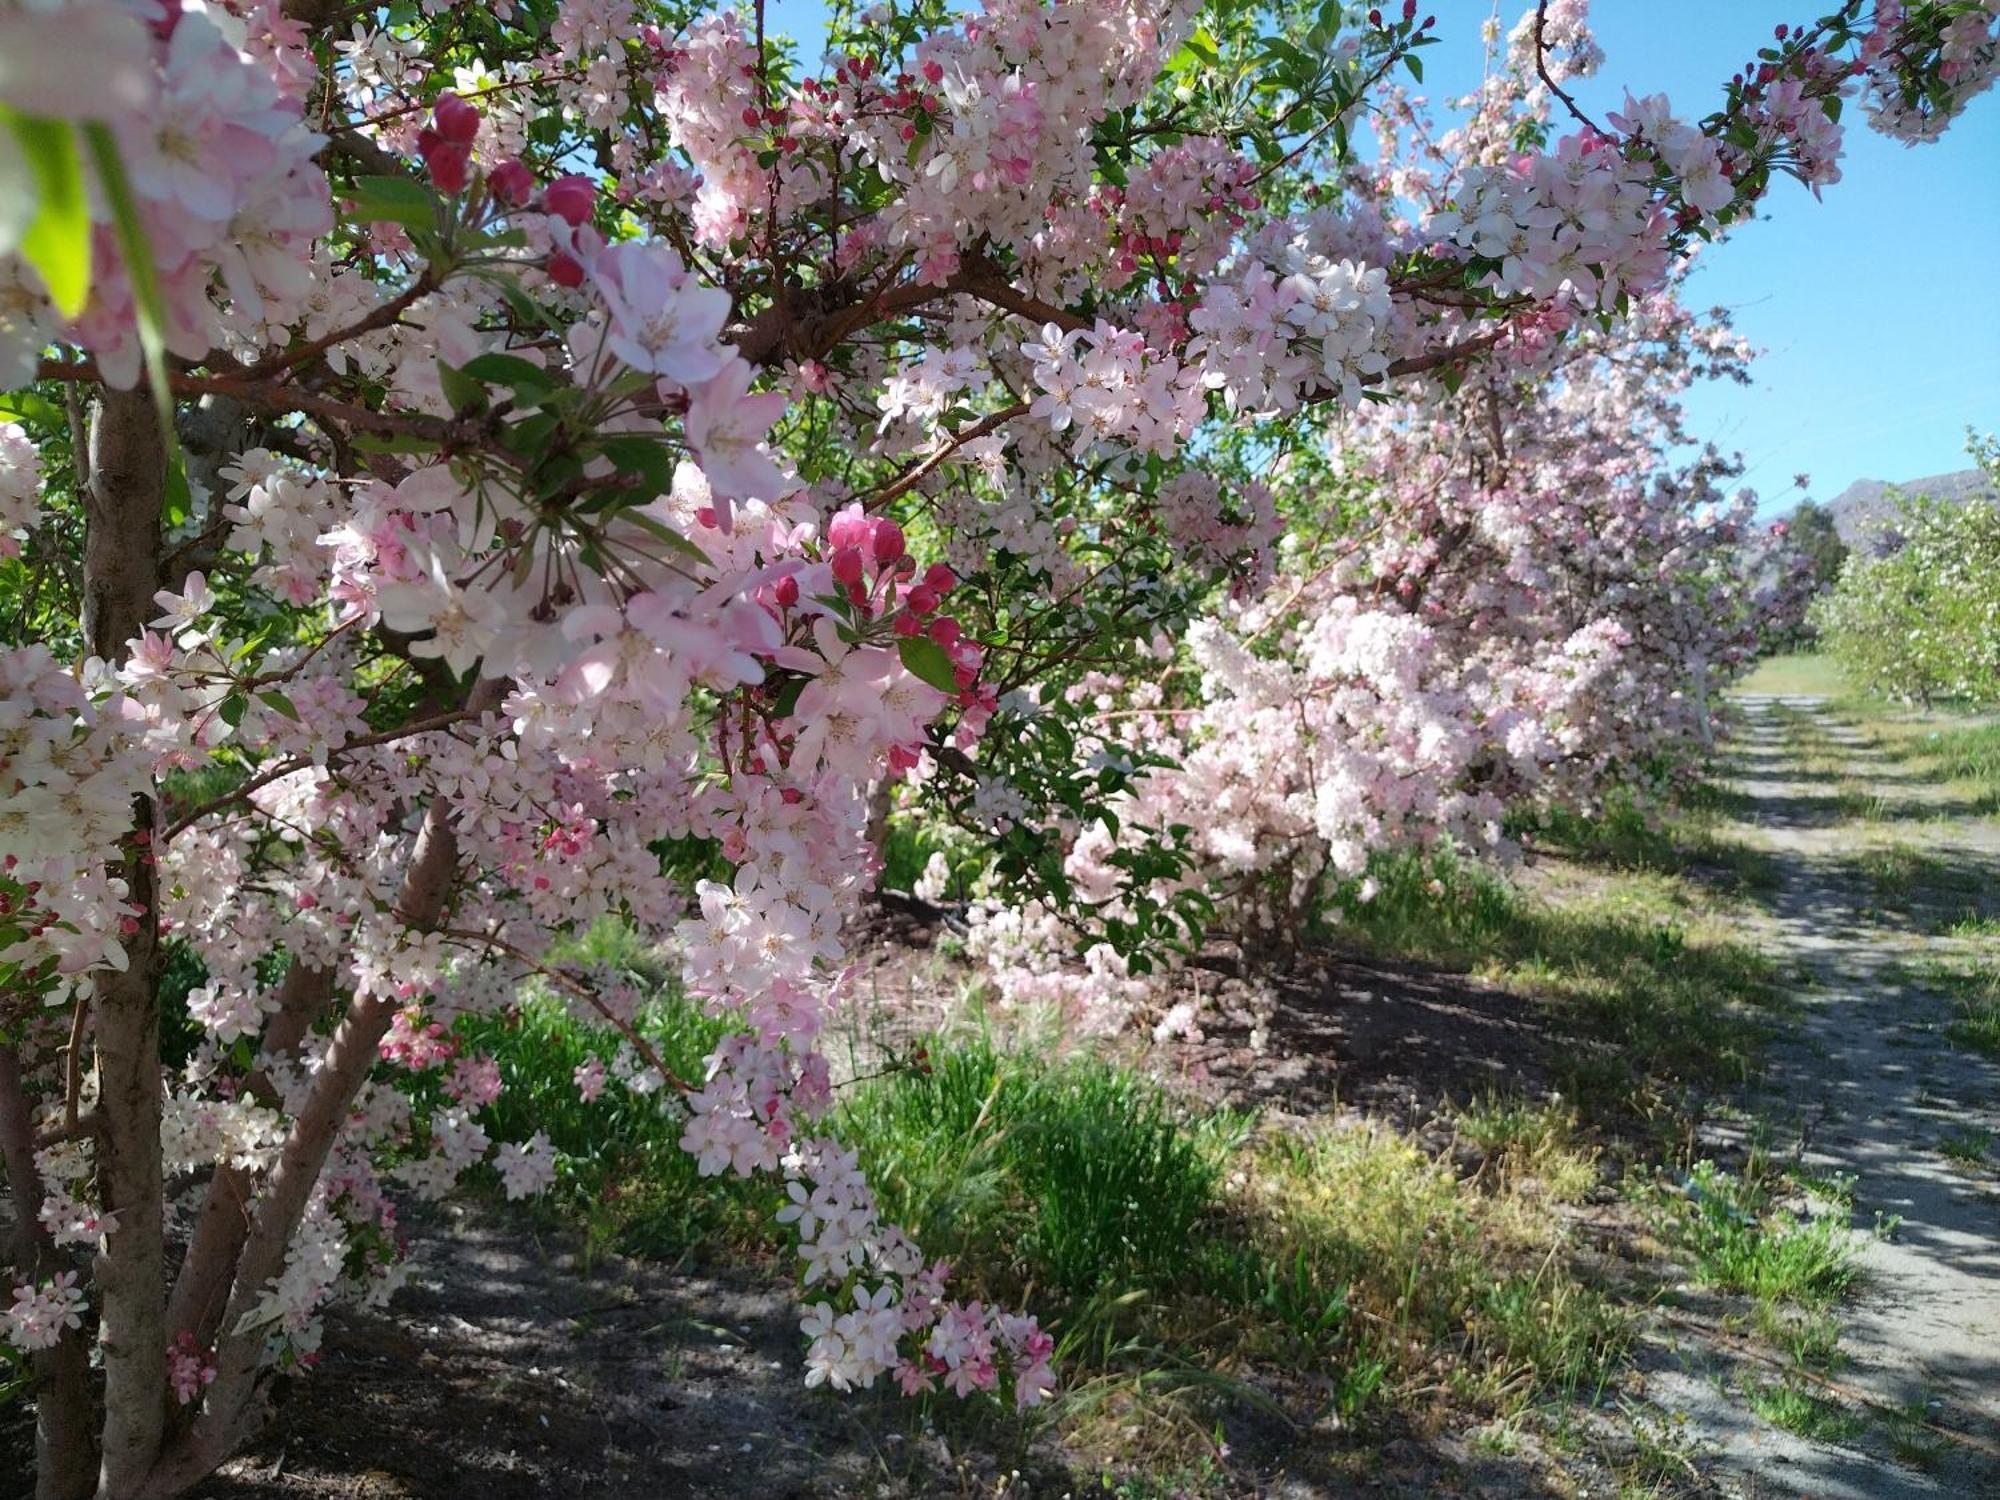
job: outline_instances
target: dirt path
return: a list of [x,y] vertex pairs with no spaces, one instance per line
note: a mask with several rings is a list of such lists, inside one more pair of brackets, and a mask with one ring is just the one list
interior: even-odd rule
[[[2000,1065],[1978,1053],[1954,1048],[1946,1033],[1954,1002],[1911,980],[1911,961],[1948,952],[1959,940],[1937,935],[1936,911],[1887,909],[1863,856],[1883,834],[1852,817],[1856,783],[1889,811],[1895,843],[1947,878],[1959,905],[1993,905],[2000,826],[1968,816],[1941,788],[1916,781],[1817,698],[1746,699],[1747,724],[1733,747],[1732,778],[1754,809],[1742,836],[1771,854],[1778,875],[1755,936],[1797,986],[1800,1013],[1773,1055],[1766,1096],[1751,1102],[1773,1131],[1769,1146],[1815,1172],[1853,1178],[1855,1228],[1896,1220],[1890,1233],[1870,1236],[1860,1254],[1866,1284],[1843,1314],[1841,1385],[1988,1445],[2000,1445],[2000,1201],[1991,1164],[1967,1167],[1938,1150],[1947,1136],[2000,1132]],[[2000,1459],[1967,1445],[1935,1441],[1911,1425],[1877,1417],[1851,1446],[1803,1440],[1754,1417],[1692,1350],[1686,1372],[1665,1384],[1670,1398],[1750,1494],[1857,1500],[2000,1495]],[[1807,737],[1817,746],[1809,765],[1801,743]]]

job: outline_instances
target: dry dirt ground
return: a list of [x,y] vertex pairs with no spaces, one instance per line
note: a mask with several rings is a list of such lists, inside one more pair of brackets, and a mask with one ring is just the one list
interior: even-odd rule
[[[1758,943],[1792,972],[1801,1007],[1774,1053],[1755,1112],[1769,1128],[1771,1148],[1816,1173],[1853,1179],[1854,1229],[1867,1232],[1859,1257],[1865,1281],[1844,1315],[1842,1386],[1889,1411],[1917,1417],[1964,1440],[1919,1432],[1927,1463],[1902,1463],[1889,1447],[1909,1424],[1876,1420],[1848,1445],[1806,1441],[1758,1420],[1722,1385],[1736,1376],[1725,1353],[1688,1341],[1680,1365],[1651,1382],[1652,1399],[1685,1415],[1721,1476],[1746,1495],[1851,1500],[2000,1496],[2000,1203],[1991,1161],[1971,1168],[1938,1150],[1949,1132],[1991,1142],[2000,1132],[2000,1064],[1951,1043],[1952,998],[1911,979],[1916,960],[1945,955],[1964,943],[1937,930],[1968,907],[1991,919],[2000,909],[2000,825],[1923,781],[1819,697],[1745,699],[1747,722],[1732,747],[1732,776],[1754,811],[1741,836],[1772,854],[1779,882],[1749,922]],[[1941,895],[1886,903],[1858,860],[1883,834],[1853,817],[1855,790],[1888,811],[1889,837],[1926,859]],[[1817,746],[1809,765],[1801,743]]]

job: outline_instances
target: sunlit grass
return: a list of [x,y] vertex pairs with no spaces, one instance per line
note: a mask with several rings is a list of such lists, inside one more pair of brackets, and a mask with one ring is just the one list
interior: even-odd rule
[[1848,679],[1833,658],[1817,654],[1799,653],[1767,657],[1759,662],[1753,671],[1734,685],[1734,691],[1741,693],[1838,697],[1851,691]]

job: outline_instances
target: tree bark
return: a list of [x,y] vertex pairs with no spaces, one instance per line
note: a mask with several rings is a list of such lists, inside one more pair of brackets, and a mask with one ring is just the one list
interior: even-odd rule
[[[97,1456],[93,1433],[88,1341],[83,1333],[69,1333],[52,1348],[35,1352],[31,1362],[36,1406],[36,1500],[85,1500],[96,1484]],[[69,1268],[37,1216],[46,1193],[34,1154],[34,1124],[17,1051],[0,1044],[0,1154],[16,1213],[14,1261],[25,1275],[37,1282]]]
[[[101,1118],[96,1157],[100,1207],[113,1223],[96,1267],[105,1399],[98,1491],[107,1500],[125,1500],[157,1459],[165,1415],[164,1256],[158,989],[160,962],[153,850],[158,833],[155,797],[134,798],[133,825],[119,872],[138,917],[123,941],[129,967],[100,975],[95,983],[94,1034]],[[105,391],[99,399],[91,430],[86,508],[84,623],[87,649],[108,662],[122,661],[127,643],[156,612],[166,474],[166,446],[150,393]]]
[[[401,1002],[369,994],[355,997],[337,1027],[305,1103],[298,1112],[265,1191],[252,1208],[244,1206],[244,1232],[215,1352],[216,1377],[206,1394],[204,1410],[185,1441],[174,1448],[153,1471],[144,1488],[118,1500],[166,1500],[208,1474],[245,1440],[259,1393],[260,1362],[268,1330],[244,1324],[267,1289],[283,1272],[288,1249],[355,1096],[365,1080]],[[405,925],[421,931],[435,927],[447,911],[457,882],[459,850],[449,803],[435,798],[427,811],[394,909]],[[488,679],[475,686],[467,706],[477,714],[498,705],[506,689],[505,681]]]
[[[213,1342],[219,1328],[238,1256],[251,1225],[251,1202],[255,1191],[254,1174],[223,1162],[215,1168],[168,1306],[166,1327],[169,1338],[188,1330],[204,1348]],[[318,969],[295,963],[279,986],[277,1011],[264,1031],[263,1052],[271,1057],[289,1057],[332,1000],[336,975],[334,969]],[[253,1075],[245,1086],[260,1097],[273,1093],[262,1072]]]

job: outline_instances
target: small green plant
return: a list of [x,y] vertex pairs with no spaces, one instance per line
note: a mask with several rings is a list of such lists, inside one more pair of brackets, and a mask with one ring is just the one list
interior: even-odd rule
[[1559,1098],[1545,1101],[1488,1093],[1455,1114],[1452,1124],[1459,1139],[1477,1150],[1515,1182],[1530,1182],[1558,1202],[1580,1202],[1598,1185],[1598,1149],[1580,1142],[1576,1111]]
[[1939,1137],[1937,1148],[1940,1154],[1962,1167],[1977,1169],[1986,1165],[1995,1140],[1993,1131],[1983,1127],[1970,1126],[1951,1128]]
[[1835,1403],[1788,1382],[1756,1382],[1746,1390],[1746,1400],[1753,1411],[1776,1426],[1810,1441],[1835,1444],[1850,1442],[1866,1430],[1867,1422],[1864,1418]]
[[1803,1218],[1774,1206],[1769,1184],[1730,1176],[1709,1162],[1698,1163],[1681,1185],[1662,1194],[1663,1218],[1670,1240],[1689,1256],[1691,1273],[1699,1284],[1772,1302],[1820,1310],[1832,1306],[1852,1287],[1858,1275],[1850,1230],[1830,1216]]

